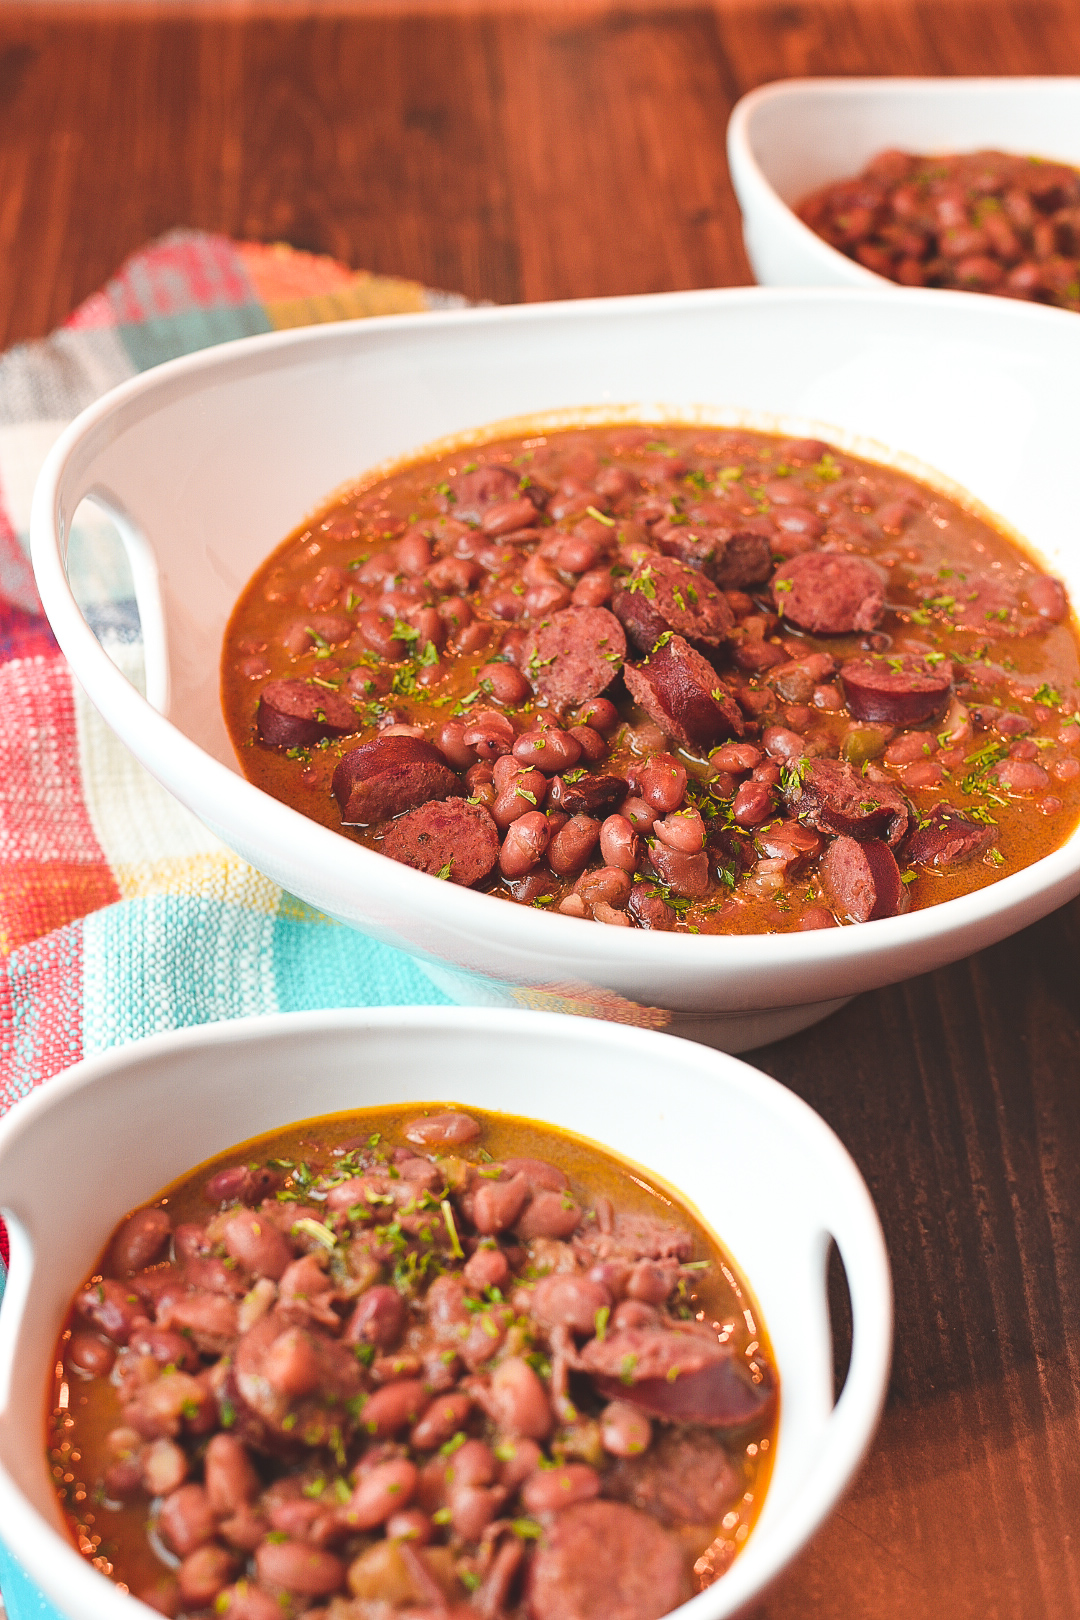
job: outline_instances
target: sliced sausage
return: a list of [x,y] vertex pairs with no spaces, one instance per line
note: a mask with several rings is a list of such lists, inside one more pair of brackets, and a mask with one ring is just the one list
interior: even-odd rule
[[853,718],[905,727],[919,725],[940,715],[948,704],[952,692],[953,666],[949,659],[940,659],[935,665],[910,653],[893,656],[848,661],[841,669],[840,678],[848,708]]
[[908,805],[899,791],[890,781],[866,777],[846,761],[824,758],[804,761],[792,773],[784,790],[787,801],[800,821],[827,834],[844,835],[863,840],[885,839],[890,846],[896,846],[907,832],[910,816]]
[[769,534],[751,526],[754,520],[745,526],[731,527],[726,525],[698,524],[692,520],[690,525],[669,528],[656,537],[663,551],[692,567],[702,569],[721,590],[750,590],[768,580],[773,566]]
[[468,888],[492,872],[499,856],[499,834],[493,819],[485,807],[454,798],[443,802],[426,803],[391,822],[378,846],[381,852],[402,863],[433,876],[444,876],[454,883]]
[[626,638],[622,625],[608,609],[570,606],[543,619],[529,634],[524,645],[522,668],[539,694],[555,707],[581,703],[602,693],[619,672],[626,653]]
[[745,732],[741,710],[723,686],[713,667],[680,636],[672,635],[670,639],[662,642],[640,666],[627,665],[624,671],[625,682],[632,696],[661,728],[689,747],[705,748]]
[[[742,1490],[739,1473],[715,1438],[700,1431],[662,1430],[651,1444],[614,1453],[622,1459],[605,1475],[604,1489],[606,1496],[629,1503],[666,1526],[677,1527],[686,1524],[716,1524]],[[615,1402],[600,1419],[617,1407],[640,1422],[647,1422],[635,1407],[626,1402]]]
[[463,795],[463,786],[437,747],[422,739],[398,735],[378,738],[344,754],[332,778],[332,791],[338,802],[343,825],[362,825],[384,821],[432,801]]
[[956,865],[980,858],[998,842],[998,828],[994,825],[984,825],[971,821],[946,802],[942,802],[918,819],[906,842],[905,855],[910,862],[941,867]]
[[883,614],[886,577],[883,570],[866,559],[845,553],[810,551],[792,557],[777,570],[770,587],[776,609],[789,623],[814,634],[836,634],[875,628]]
[[257,712],[257,727],[260,740],[272,746],[295,747],[309,746],[325,738],[348,735],[359,730],[361,722],[351,703],[339,693],[301,679],[282,679],[269,682],[261,690]]
[[660,1620],[691,1594],[680,1545],[648,1516],[623,1503],[595,1500],[579,1503],[554,1517],[538,1545],[527,1575],[525,1603],[529,1620],[636,1620]]
[[849,836],[839,836],[831,843],[819,867],[819,881],[825,898],[836,913],[850,922],[860,923],[896,915],[906,908],[907,894],[896,860],[888,844],[878,840],[861,843]]
[[673,630],[690,641],[713,649],[718,648],[733,623],[733,614],[724,596],[702,573],[672,558],[652,557],[639,560],[623,590],[615,600],[614,610],[641,651],[650,652],[658,637],[647,632],[645,641],[636,638],[633,605],[636,598],[649,607],[648,620],[654,615],[662,621],[661,627]]

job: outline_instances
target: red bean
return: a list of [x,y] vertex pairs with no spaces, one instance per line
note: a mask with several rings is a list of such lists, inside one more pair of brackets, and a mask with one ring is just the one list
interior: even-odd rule
[[483,1236],[493,1236],[511,1227],[518,1218],[529,1196],[530,1189],[527,1179],[521,1175],[515,1175],[505,1181],[485,1180],[477,1184],[472,1199],[473,1223]]
[[482,710],[469,719],[462,734],[462,742],[464,746],[475,750],[479,757],[490,761],[508,753],[513,747],[516,735],[513,726],[506,716],[497,711]]
[[479,760],[478,750],[464,743],[464,735],[466,728],[466,721],[455,719],[445,723],[438,734],[437,745],[451,767],[457,770],[465,771]]
[[460,1485],[450,1491],[449,1504],[452,1525],[456,1535],[467,1541],[477,1541],[496,1515],[505,1499],[505,1492],[499,1487],[494,1488],[470,1485]]
[[477,652],[486,647],[489,639],[489,627],[481,621],[474,621],[464,626],[455,636],[457,646],[461,652],[468,653]]
[[[540,771],[525,768],[511,755],[506,755],[496,763],[509,765],[511,769],[502,773],[502,782],[496,774],[494,781],[496,795],[491,806],[491,813],[500,831],[505,831],[518,819],[542,807],[548,792],[548,780]],[[548,832],[550,837],[551,829],[549,823]]]
[[258,1578],[269,1585],[306,1597],[325,1597],[339,1590],[345,1584],[346,1568],[341,1559],[324,1549],[299,1541],[265,1542],[256,1549],[255,1561]]
[[122,1273],[130,1273],[146,1268],[159,1256],[171,1234],[171,1221],[167,1212],[160,1208],[145,1208],[136,1211],[124,1222],[115,1237],[111,1246],[112,1261],[116,1269]]
[[244,1580],[222,1593],[215,1604],[215,1609],[230,1620],[281,1620],[282,1608],[276,1597],[259,1587],[253,1582]]
[[1054,762],[1050,768],[1052,776],[1057,780],[1063,782],[1073,780],[1080,774],[1080,762],[1072,758],[1062,758]]
[[839,926],[835,917],[825,906],[810,906],[804,910],[799,920],[798,926],[799,930],[806,931],[835,927]]
[[751,770],[762,761],[762,750],[753,744],[742,742],[728,742],[712,750],[709,755],[710,763],[718,770],[727,772],[733,775],[739,775]]
[[602,696],[589,701],[576,713],[575,724],[591,726],[602,733],[606,733],[615,729],[619,723],[619,714],[613,703]]
[[198,1549],[183,1560],[177,1572],[178,1587],[187,1609],[194,1610],[209,1607],[235,1574],[239,1560],[220,1546],[209,1545]]
[[525,593],[524,602],[526,613],[534,619],[559,611],[569,605],[571,600],[571,592],[561,583],[554,581],[531,586]]
[[417,1546],[424,1546],[430,1544],[434,1534],[434,1526],[429,1516],[418,1508],[410,1508],[399,1512],[395,1511],[385,1523],[385,1532],[388,1539],[408,1541]]
[[427,537],[417,531],[412,531],[402,538],[396,549],[396,561],[399,569],[407,575],[424,575],[432,565],[431,547]]
[[587,607],[598,607],[606,605],[613,595],[613,583],[609,568],[601,567],[584,572],[571,593],[571,605]]
[[309,608],[319,608],[328,606],[337,600],[347,581],[347,575],[343,569],[335,565],[328,565],[319,569],[313,578],[302,586],[298,594],[302,604]]
[[732,806],[732,815],[735,822],[746,829],[762,825],[773,813],[775,806],[775,797],[770,784],[752,780],[741,784],[736,793]]
[[479,1439],[470,1439],[458,1448],[446,1470],[445,1479],[448,1484],[471,1486],[491,1484],[496,1474],[496,1461],[489,1447]]
[[513,754],[527,767],[539,769],[548,775],[556,775],[576,766],[581,756],[581,744],[567,733],[553,726],[521,734],[513,744]]
[[389,661],[396,661],[408,656],[408,641],[395,636],[393,628],[395,621],[375,610],[363,610],[357,617],[357,630],[364,646]]
[[447,1442],[457,1432],[462,1429],[473,1404],[471,1397],[467,1394],[459,1391],[436,1398],[412,1431],[410,1437],[410,1445],[421,1450],[433,1450]]
[[263,1359],[262,1374],[273,1391],[291,1401],[309,1394],[318,1387],[320,1374],[318,1358],[310,1338],[299,1327],[291,1327],[278,1336],[268,1348]]
[[654,824],[653,832],[667,847],[691,854],[703,848],[705,840],[705,825],[699,812],[692,807],[671,813]]
[[773,760],[766,760],[754,768],[751,774],[751,779],[756,782],[763,782],[774,787],[779,784],[781,772],[780,764]]
[[994,779],[1012,793],[1027,793],[1046,786],[1049,780],[1047,772],[1040,766],[1025,760],[1005,759],[992,768],[990,774]]
[[577,1273],[557,1273],[540,1279],[533,1290],[530,1314],[546,1330],[563,1326],[578,1334],[592,1336],[597,1330],[597,1315],[602,1310],[610,1310],[613,1300],[609,1291],[602,1283]]
[[884,753],[885,764],[904,765],[927,759],[937,751],[937,740],[932,734],[918,731],[910,731],[902,734],[889,744]]
[[420,1116],[407,1122],[402,1133],[408,1142],[417,1147],[438,1147],[461,1144],[475,1140],[481,1135],[481,1128],[477,1121],[462,1111],[448,1110],[442,1112]]
[[514,1229],[525,1243],[537,1237],[560,1239],[568,1238],[577,1229],[581,1216],[580,1208],[568,1193],[543,1190],[536,1192]]
[[600,844],[601,854],[606,866],[619,868],[629,873],[636,872],[640,856],[640,840],[628,818],[619,814],[612,814],[602,824],[600,830]]
[[547,852],[547,861],[552,871],[561,876],[570,875],[581,870],[589,859],[599,839],[600,823],[594,818],[579,812],[569,819],[562,828],[551,837]]
[[491,697],[497,702],[512,706],[522,703],[531,695],[531,686],[522,673],[511,664],[502,662],[484,664],[478,672],[478,682],[484,690],[490,690]]
[[403,1457],[394,1457],[385,1462],[376,1464],[358,1479],[350,1500],[341,1513],[342,1520],[352,1530],[370,1530],[382,1524],[394,1514],[407,1507],[416,1489],[419,1475],[415,1464]]
[[512,1491],[538,1469],[543,1453],[533,1440],[519,1438],[513,1441],[502,1441],[497,1448],[499,1463],[499,1480],[504,1487]]
[[[453,595],[446,598],[437,605],[437,612],[446,624],[451,635],[457,634],[472,622],[474,617],[472,607],[462,595]],[[478,571],[474,564],[461,564],[462,567],[468,568],[473,578]],[[466,584],[456,588],[463,589],[469,588]]]
[[583,873],[574,886],[574,890],[588,906],[602,903],[619,908],[625,906],[629,899],[632,887],[632,883],[629,873],[621,867],[613,865],[603,867]]
[[555,1469],[537,1472],[521,1488],[521,1498],[526,1511],[533,1515],[556,1512],[578,1503],[590,1500],[598,1495],[600,1490],[600,1476],[594,1468],[582,1463],[571,1463]]
[[609,1454],[619,1457],[629,1457],[638,1455],[647,1450],[652,1438],[652,1426],[650,1420],[640,1409],[628,1402],[617,1400],[610,1403],[600,1414],[601,1443]]
[[115,1279],[106,1279],[85,1289],[76,1299],[76,1310],[116,1344],[126,1344],[135,1323],[145,1315],[142,1303],[137,1297],[132,1298],[130,1289]]
[[170,1439],[160,1438],[151,1442],[143,1452],[141,1458],[143,1487],[151,1497],[163,1497],[178,1489],[187,1477],[188,1469],[187,1457],[183,1449]]
[[777,726],[770,726],[765,729],[762,736],[762,743],[767,753],[775,758],[789,761],[803,757],[806,752],[806,745],[803,738],[791,730]]
[[202,1484],[183,1484],[164,1499],[159,1518],[159,1529],[169,1547],[182,1558],[213,1538],[216,1531],[216,1524],[207,1493]]
[[599,732],[591,726],[581,725],[569,728],[568,735],[578,742],[583,757],[590,763],[595,763],[607,756],[608,746]]
[[383,1386],[370,1395],[361,1413],[361,1423],[368,1433],[381,1440],[389,1437],[415,1422],[428,1405],[430,1397],[423,1382],[415,1379],[404,1379]]
[[514,819],[507,830],[500,852],[499,867],[503,877],[516,878],[523,876],[540,862],[549,844],[550,830],[546,817],[540,811],[530,811]]
[[246,1211],[233,1216],[222,1229],[221,1238],[227,1253],[254,1275],[279,1280],[293,1258],[292,1249],[281,1230],[264,1216]]
[[636,831],[640,833],[647,833],[652,829],[657,819],[657,812],[642,798],[635,796],[630,796],[623,802],[622,813]]
[[463,1266],[462,1275],[468,1287],[478,1293],[489,1287],[502,1288],[510,1277],[510,1267],[507,1257],[501,1249],[479,1247]]
[[917,760],[904,769],[903,783],[909,788],[924,788],[941,786],[943,780],[942,769],[935,760]]
[[642,798],[655,810],[662,813],[668,813],[679,808],[685,795],[687,783],[687,774],[683,766],[668,753],[657,753],[652,756],[638,773],[638,790]]
[[521,1358],[511,1357],[504,1361],[495,1369],[491,1379],[491,1397],[497,1416],[497,1426],[501,1432],[512,1437],[542,1441],[548,1437],[553,1425],[553,1416],[547,1393],[542,1382],[529,1364]]
[[214,1513],[221,1517],[231,1516],[255,1500],[261,1488],[259,1478],[241,1441],[232,1435],[219,1433],[212,1437],[207,1447],[204,1468],[205,1484],[210,1505]]
[[406,1315],[406,1306],[401,1294],[391,1285],[380,1284],[367,1289],[359,1298],[343,1335],[346,1344],[370,1343],[383,1352],[391,1350],[396,1344],[404,1328]]
[[75,1330],[69,1341],[66,1358],[68,1363],[93,1377],[106,1377],[111,1370],[115,1360],[116,1348],[94,1334]]

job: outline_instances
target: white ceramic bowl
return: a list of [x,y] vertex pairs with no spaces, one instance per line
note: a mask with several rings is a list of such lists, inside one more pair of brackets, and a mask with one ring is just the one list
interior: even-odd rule
[[[546,1014],[411,1008],[280,1016],[204,1027],[146,1040],[77,1065],[24,1101],[0,1124],[0,1204],[12,1238],[12,1269],[0,1319],[0,1531],[31,1577],[70,1620],[133,1620],[146,1610],[87,1565],[61,1532],[43,1442],[44,1391],[64,1310],[118,1218],[186,1170],[229,1146],[298,1119],[381,1103],[441,1099],[528,1115],[598,1140],[682,1190],[718,1233],[748,1279],[774,1348],[783,1393],[774,1472],[760,1519],[730,1573],[678,1612],[688,1620],[722,1620],[756,1598],[827,1516],[860,1463],[876,1426],[886,1387],[892,1338],[889,1268],[876,1212],[856,1167],[829,1128],[793,1093],[734,1059],[661,1035]],[[845,1388],[833,1407],[831,1345],[825,1290],[825,1263],[830,1236],[843,1257],[853,1307],[853,1353]]]
[[[222,840],[288,890],[351,925],[417,955],[457,1000],[499,1002],[513,985],[631,1017],[610,995],[676,1013],[671,1028],[737,1051],[803,1028],[855,993],[935,968],[1021,928],[1080,892],[1080,841],[968,898],[860,927],[778,936],[703,937],[597,926],[501,901],[415,872],[308,820],[244,780],[223,724],[218,690],[220,642],[231,605],[258,563],[338,483],[435,438],[525,413],[636,401],[657,419],[675,413],[825,435],[852,449],[906,451],[964,485],[1031,539],[1080,600],[1076,436],[1080,415],[1080,323],[1064,312],[969,295],[884,289],[852,292],[735,290],[390,318],[276,334],[225,346],[162,366],[121,387],[83,414],[58,440],[38,481],[32,519],[34,567],[49,620],[85,691],[130,750]],[[119,673],[85,621],[65,575],[66,537],[79,502],[89,493],[119,516],[132,556],[148,652],[148,700]]]
[[729,168],[742,211],[746,249],[757,280],[764,286],[889,285],[884,279],[835,249],[804,225],[793,210],[805,195],[829,183],[856,175],[876,153],[892,147],[919,153],[962,152],[989,149],[1052,158],[1080,166],[1080,77],[1015,78],[897,78],[792,80],[766,85],[740,99],[727,127]]

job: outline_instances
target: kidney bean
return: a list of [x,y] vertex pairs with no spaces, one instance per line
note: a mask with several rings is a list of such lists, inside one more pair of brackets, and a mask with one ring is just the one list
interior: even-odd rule
[[379,725],[378,729],[381,736],[405,736],[422,739],[426,736],[423,727],[401,723],[392,723],[385,726]]
[[352,1530],[371,1530],[408,1506],[416,1490],[419,1476],[415,1464],[403,1457],[395,1457],[381,1463],[377,1463],[359,1477],[350,1500],[339,1517]]
[[603,1447],[609,1454],[619,1457],[628,1457],[639,1455],[650,1447],[652,1436],[652,1425],[648,1417],[637,1407],[626,1401],[616,1400],[608,1404],[601,1413],[599,1420]]
[[675,1266],[643,1259],[634,1265],[627,1283],[626,1291],[629,1297],[657,1305],[664,1304],[678,1280],[678,1272]]
[[602,901],[596,901],[592,907],[592,917],[594,921],[607,925],[630,927],[630,919],[625,910],[619,910]]
[[609,1331],[616,1330],[620,1331],[640,1328],[649,1329],[656,1327],[661,1321],[660,1313],[653,1307],[642,1301],[630,1300],[623,1300],[615,1307],[609,1325]]
[[760,763],[763,757],[761,749],[751,743],[741,742],[728,742],[710,751],[709,758],[710,764],[718,770],[734,775],[740,775],[751,770]]
[[448,632],[445,621],[434,607],[424,606],[411,610],[408,616],[409,621],[418,632],[418,638],[415,646],[417,651],[424,650],[431,644],[440,653],[445,646]]
[[667,847],[691,854],[703,848],[705,840],[705,825],[699,812],[693,808],[683,808],[654,823],[653,832]]
[[494,1455],[488,1446],[480,1439],[469,1439],[456,1450],[445,1468],[444,1479],[446,1484],[457,1486],[481,1486],[490,1484],[495,1478],[497,1469]]
[[575,725],[587,725],[605,734],[615,729],[620,721],[619,713],[611,701],[602,697],[597,697],[584,704],[575,714]]
[[766,753],[773,757],[789,761],[801,758],[806,754],[806,745],[803,738],[791,730],[777,726],[768,726],[763,733],[762,740]]
[[370,1395],[363,1408],[361,1422],[366,1431],[380,1439],[385,1439],[415,1422],[428,1405],[430,1398],[422,1381],[414,1379],[404,1379],[383,1386]]
[[740,827],[751,828],[761,825],[772,816],[775,806],[775,796],[772,788],[768,783],[751,780],[740,785],[735,795],[732,806],[732,817]]
[[[446,625],[450,634],[455,635],[473,622],[473,609],[467,600],[461,595],[448,596],[438,604],[436,610]],[[476,572],[475,565],[467,565]]]
[[487,1287],[502,1288],[509,1278],[510,1268],[507,1257],[501,1249],[479,1247],[465,1263],[462,1273],[463,1279],[472,1291],[480,1293]]
[[395,1511],[385,1523],[385,1531],[387,1538],[393,1541],[406,1541],[416,1546],[427,1546],[434,1537],[434,1526],[429,1516],[418,1508],[408,1508],[401,1511]]
[[144,1316],[144,1308],[137,1296],[131,1297],[131,1290],[115,1279],[105,1278],[99,1283],[88,1286],[76,1300],[76,1311],[100,1330],[108,1338],[118,1345],[126,1344],[135,1323]]
[[341,567],[334,565],[326,565],[318,570],[312,579],[303,585],[299,591],[298,598],[303,605],[312,609],[326,607],[335,602],[346,585],[348,576]]
[[571,600],[571,592],[559,582],[551,582],[532,586],[526,591],[524,599],[525,610],[529,616],[535,619],[547,614],[559,611],[569,605]]
[[533,1290],[530,1315],[547,1330],[563,1326],[578,1334],[592,1336],[596,1331],[597,1314],[603,1309],[610,1309],[613,1302],[611,1294],[602,1283],[579,1273],[561,1273],[540,1278]]
[[244,1580],[220,1594],[215,1604],[215,1611],[231,1620],[281,1620],[282,1608],[276,1597],[261,1588],[251,1581]]
[[360,611],[357,617],[357,632],[364,647],[390,661],[396,661],[408,656],[408,641],[393,635],[394,620],[373,609]]
[[413,1147],[440,1147],[465,1143],[476,1140],[481,1135],[481,1127],[474,1118],[459,1110],[446,1110],[433,1114],[424,1114],[408,1121],[401,1132]]
[[255,1550],[255,1562],[258,1579],[270,1585],[304,1597],[326,1597],[345,1585],[346,1566],[336,1555],[308,1543],[287,1540],[283,1542],[265,1542]]
[[190,1610],[202,1609],[210,1606],[236,1573],[237,1559],[220,1546],[208,1545],[198,1549],[183,1560],[177,1572],[177,1583],[186,1608]]
[[430,542],[422,532],[414,530],[406,534],[397,544],[395,558],[398,569],[409,575],[423,575],[432,567],[432,558]]
[[437,745],[452,768],[463,771],[477,763],[479,756],[476,749],[465,744],[463,740],[467,722],[457,719],[445,722],[438,734]]
[[1026,793],[1048,785],[1049,779],[1047,772],[1040,766],[1029,761],[1007,758],[993,767],[989,774],[999,783],[1012,793]]
[[601,903],[618,908],[625,906],[629,899],[632,887],[630,874],[621,867],[612,865],[585,872],[575,883],[574,892],[580,895],[587,907]]
[[523,674],[510,663],[496,662],[483,665],[478,673],[478,683],[486,690],[490,690],[490,695],[497,703],[513,706],[522,703],[531,695],[531,686]]
[[151,1442],[141,1454],[142,1481],[143,1487],[151,1497],[164,1497],[177,1490],[187,1477],[188,1469],[187,1457],[183,1449],[170,1439],[160,1438]]
[[131,1273],[146,1268],[161,1254],[171,1234],[171,1220],[166,1210],[159,1208],[145,1208],[136,1211],[128,1217],[117,1233],[111,1246],[112,1265],[122,1273]]
[[1052,623],[1060,622],[1066,617],[1068,605],[1064,587],[1057,579],[1047,575],[1035,575],[1025,583],[1024,591],[1029,603],[1040,617]]
[[261,1483],[243,1443],[235,1436],[223,1432],[213,1435],[207,1446],[204,1467],[205,1488],[212,1511],[220,1517],[231,1516],[255,1501],[261,1488]]
[[414,1428],[410,1436],[410,1445],[421,1450],[433,1450],[442,1445],[462,1428],[473,1405],[472,1398],[466,1393],[459,1391],[437,1397]]
[[274,1392],[289,1400],[300,1398],[312,1392],[319,1384],[319,1362],[310,1338],[300,1328],[294,1327],[286,1330],[269,1345],[263,1358],[261,1373]]
[[586,911],[584,903],[580,896],[572,892],[563,898],[558,907],[561,914],[581,919],[586,918]]
[[651,884],[643,883],[634,886],[627,909],[641,927],[657,931],[672,931],[676,921],[676,913],[662,898]]
[[514,744],[516,734],[512,725],[505,715],[493,710],[482,710],[469,719],[462,734],[462,742],[465,747],[474,749],[480,758],[491,761],[509,752]]
[[556,1512],[578,1503],[590,1500],[598,1495],[600,1490],[600,1476],[594,1468],[582,1463],[571,1463],[555,1469],[537,1472],[521,1487],[521,1498],[526,1511],[532,1515]]
[[581,744],[567,733],[555,727],[547,727],[523,733],[513,744],[513,752],[516,758],[528,767],[538,769],[549,775],[559,774],[576,766],[581,756]]
[[72,1334],[68,1346],[66,1358],[69,1364],[92,1377],[106,1377],[111,1370],[116,1356],[115,1347],[93,1334],[76,1329]]
[[596,763],[607,756],[608,746],[599,732],[590,726],[578,725],[570,728],[567,734],[578,742],[583,757],[590,763]]
[[528,1243],[537,1238],[565,1239],[572,1235],[580,1222],[581,1209],[568,1193],[549,1190],[534,1191],[532,1200],[517,1223],[515,1230],[523,1242]]
[[468,1542],[478,1540],[486,1528],[497,1515],[505,1499],[505,1492],[502,1488],[471,1485],[461,1485],[453,1487],[449,1496],[449,1506],[452,1526],[456,1534]]
[[484,1180],[477,1183],[472,1199],[473,1224],[483,1236],[493,1236],[511,1227],[518,1218],[529,1196],[530,1190],[527,1178],[519,1174],[505,1181]]
[[236,1215],[226,1223],[221,1233],[221,1240],[229,1255],[256,1276],[268,1277],[276,1281],[281,1277],[293,1258],[292,1249],[281,1230],[264,1216],[246,1211]]
[[465,783],[472,793],[485,786],[492,786],[494,798],[494,774],[492,764],[487,761],[481,761],[469,767],[465,774]]
[[[494,781],[495,795],[491,808],[491,813],[499,829],[504,832],[520,818],[540,809],[543,805],[548,793],[548,780],[540,771],[523,768],[513,755],[505,755],[497,763],[510,765],[511,769],[503,774],[502,783],[497,774]],[[553,832],[548,822],[545,844]]]
[[669,753],[655,753],[645,763],[644,767],[637,771],[637,791],[646,803],[659,813],[668,813],[679,808],[685,795],[687,783],[687,772]]
[[1051,775],[1061,783],[1075,779],[1080,773],[1080,762],[1072,758],[1063,758],[1055,761],[1050,768]]
[[936,739],[932,734],[918,731],[905,732],[886,747],[883,758],[886,764],[898,766],[925,760],[935,753],[938,747]]
[[709,860],[704,851],[692,854],[676,850],[659,843],[650,845],[650,860],[659,877],[678,897],[694,899],[705,897],[709,888]]
[[158,1524],[159,1529],[168,1546],[182,1559],[213,1538],[216,1531],[216,1524],[205,1486],[188,1482],[168,1495],[162,1504]]
[[581,870],[588,861],[599,839],[600,825],[596,819],[583,813],[578,813],[569,819],[561,829],[551,837],[547,852],[547,861],[552,871],[561,876],[570,875]]
[[534,1440],[519,1438],[511,1441],[502,1440],[495,1449],[499,1462],[498,1475],[500,1483],[512,1493],[526,1479],[537,1471],[543,1454]]
[[536,508],[526,496],[519,496],[491,503],[486,509],[481,520],[481,529],[485,534],[499,536],[530,527],[536,520]]
[[824,906],[808,906],[803,912],[798,923],[799,930],[804,931],[835,927],[840,926],[833,914]]
[[606,866],[619,868],[631,874],[637,870],[640,854],[640,840],[630,820],[624,815],[612,814],[601,825],[599,838],[601,854]]
[[503,634],[500,650],[515,667],[520,669],[523,655],[523,650],[527,637],[526,631],[521,629],[510,629]]
[[630,823],[634,830],[640,833],[647,833],[651,830],[657,819],[657,811],[642,798],[633,795],[624,801],[621,813]]
[[915,761],[904,769],[903,779],[906,787],[913,788],[939,787],[943,781],[942,769],[935,760],[924,759]]
[[499,855],[499,867],[503,877],[516,878],[523,876],[537,865],[543,856],[550,840],[550,827],[543,813],[538,811],[530,811],[513,819],[506,833]]
[[530,1365],[521,1358],[511,1357],[500,1363],[492,1375],[490,1390],[499,1430],[510,1437],[538,1441],[546,1440],[553,1426],[553,1415],[546,1389]]
[[606,606],[613,594],[613,582],[608,568],[600,567],[584,572],[571,593],[571,604],[575,606],[590,607]]
[[489,627],[482,622],[474,620],[459,631],[456,636],[456,644],[460,651],[466,653],[478,652],[486,648],[490,634]]
[[107,1496],[113,1499],[124,1499],[134,1495],[143,1489],[141,1458],[137,1454],[117,1460],[108,1466],[103,1473],[103,1485]]
[[[211,1204],[216,1204],[243,1197],[249,1173],[246,1165],[233,1165],[219,1171],[204,1184],[202,1197]],[[180,1226],[174,1235],[175,1242],[184,1227]]]
[[400,1293],[390,1285],[380,1284],[367,1289],[359,1298],[343,1334],[343,1342],[348,1344],[369,1343],[381,1351],[390,1351],[397,1342],[404,1327],[406,1315],[405,1303]]

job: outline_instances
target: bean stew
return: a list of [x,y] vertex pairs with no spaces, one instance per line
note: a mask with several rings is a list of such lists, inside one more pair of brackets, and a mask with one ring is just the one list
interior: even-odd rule
[[1063,843],[1080,816],[1080,656],[1064,587],[961,499],[816,440],[789,440],[744,430],[626,423],[493,438],[372,477],[339,497],[276,550],[243,592],[227,631],[223,657],[224,714],[246,776],[315,820],[423,872],[509,900],[611,925],[699,933],[782,932],[872,921],[964,894],[1026,866]]
[[379,1108],[306,1122],[247,1143],[192,1172],[121,1221],[76,1299],[60,1337],[49,1392],[48,1456],[64,1518],[78,1550],[103,1573],[166,1615],[218,1615],[244,1620],[656,1620],[724,1574],[752,1530],[770,1477],[780,1392],[764,1325],[733,1261],[678,1195],[594,1144],[531,1121],[435,1103],[418,1109]]
[[926,156],[891,150],[877,154],[858,176],[831,184],[802,199],[797,208],[800,219],[831,245],[877,274],[907,286],[952,288],[1040,302],[1080,312],[1080,171],[1065,164],[995,151]]

